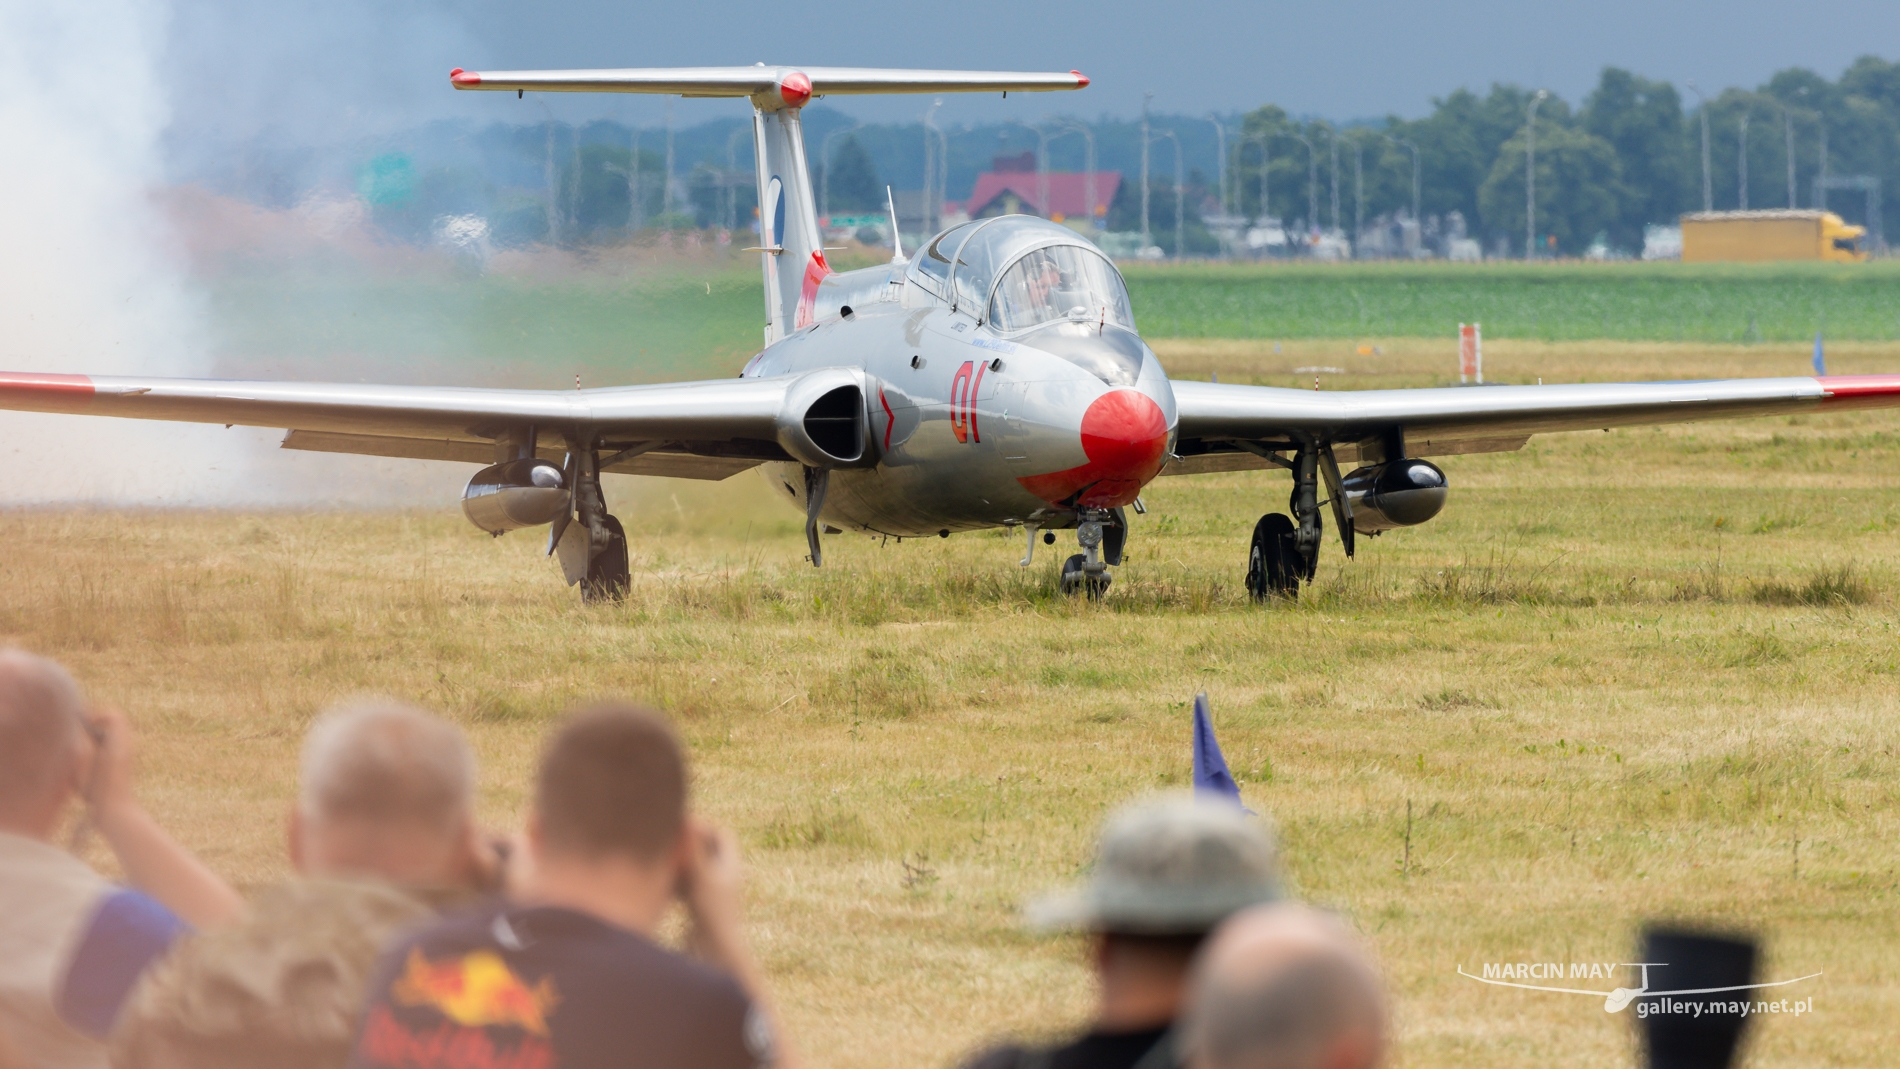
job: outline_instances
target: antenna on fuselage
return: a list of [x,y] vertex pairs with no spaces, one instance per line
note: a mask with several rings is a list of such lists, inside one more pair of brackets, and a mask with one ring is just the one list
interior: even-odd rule
[[887,185],[887,201],[892,229],[894,252],[892,263],[903,263],[905,259],[901,250],[901,236],[898,229],[898,222],[894,206],[894,196],[891,186]]

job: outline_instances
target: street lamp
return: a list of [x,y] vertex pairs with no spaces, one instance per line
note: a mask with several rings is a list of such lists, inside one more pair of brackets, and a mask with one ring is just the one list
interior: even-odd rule
[[1539,89],[1527,108],[1527,220],[1526,259],[1531,260],[1535,255],[1535,197],[1534,190],[1535,168],[1534,161],[1535,139],[1535,113],[1539,104],[1548,97],[1548,90]]
[[1740,210],[1748,210],[1747,132],[1750,119],[1749,113],[1745,109],[1739,119],[1738,154],[1739,188],[1738,197]]
[[1092,130],[1086,123],[1068,119],[1057,119],[1053,121],[1066,132],[1078,132],[1085,138],[1085,171],[1084,180],[1086,207],[1085,211],[1094,229],[1101,230],[1104,220],[1096,214],[1097,204],[1096,171],[1096,146]]
[[1355,170],[1355,227],[1353,243],[1354,258],[1357,258],[1357,254],[1363,239],[1363,193],[1362,144],[1356,136],[1351,140]]
[[1038,127],[1031,126],[1016,119],[1008,119],[1006,123],[1018,126],[1034,134],[1038,139],[1037,162],[1037,211],[1043,218],[1048,218],[1053,214],[1049,207],[1049,189],[1048,150],[1049,135]]
[[1319,230],[1319,222],[1317,214],[1317,176],[1315,147],[1309,139],[1301,134],[1291,133],[1290,136],[1299,141],[1309,150],[1309,214],[1307,218],[1307,226],[1310,233]]
[[[862,128],[862,123],[847,128],[833,131],[824,138],[821,145],[821,164],[820,215],[828,219],[830,215],[828,194],[829,186],[829,177],[833,167],[831,152],[831,145],[837,138],[851,134]],[[729,142],[729,155],[731,147]]]
[[1224,126],[1216,116],[1210,115],[1208,121],[1214,126],[1217,142],[1217,161],[1218,196],[1221,214],[1225,216],[1229,214],[1229,206],[1227,188],[1227,172],[1229,165],[1225,149]]
[[1685,86],[1697,95],[1701,134],[1701,151],[1703,210],[1707,212],[1713,211],[1710,157],[1710,138],[1707,102],[1694,82],[1685,82]]
[[1175,211],[1175,258],[1179,260],[1183,256],[1184,214],[1184,191],[1183,160],[1180,141],[1173,130],[1162,130],[1155,137],[1165,138],[1172,142],[1174,151],[1175,175],[1174,189]]
[[736,126],[729,136],[726,148],[728,166],[725,181],[727,193],[727,230],[732,231],[737,229],[736,195],[736,144],[741,135],[749,135],[753,132],[749,124]]
[[[1269,218],[1269,167],[1270,159],[1269,146],[1271,135],[1264,134],[1247,138],[1244,143],[1257,143],[1261,152],[1259,220],[1263,225]],[[1237,206],[1245,199],[1237,192],[1236,198]]]
[[1338,136],[1337,131],[1329,127],[1327,131],[1330,144],[1330,198],[1332,230],[1336,233],[1340,232],[1339,217],[1340,213],[1338,173],[1339,169]]
[[1140,127],[1141,207],[1141,217],[1140,250],[1145,253],[1150,244],[1149,210],[1150,206],[1150,142],[1149,105],[1154,93],[1144,92]]
[[1412,206],[1414,223],[1420,223],[1420,155],[1416,144],[1385,134],[1381,134],[1385,139],[1410,151],[1412,158]]
[[931,194],[937,169],[932,134],[936,135],[943,147],[943,152],[947,157],[947,141],[934,124],[934,114],[942,103],[941,98],[935,98],[923,118],[925,157],[922,216],[928,234],[934,234],[938,228],[940,205]]

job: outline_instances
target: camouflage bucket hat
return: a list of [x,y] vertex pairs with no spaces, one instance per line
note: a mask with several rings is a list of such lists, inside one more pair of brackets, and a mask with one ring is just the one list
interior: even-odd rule
[[1235,911],[1281,898],[1276,844],[1265,822],[1224,801],[1172,794],[1123,806],[1106,821],[1090,877],[1082,887],[1033,901],[1026,911],[1029,924],[1039,929],[1080,929],[1131,934],[1192,934],[1210,931]]

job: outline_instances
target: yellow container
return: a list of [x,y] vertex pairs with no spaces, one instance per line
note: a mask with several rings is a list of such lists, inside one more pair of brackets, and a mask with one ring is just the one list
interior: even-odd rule
[[1683,262],[1731,262],[1817,260],[1843,262],[1865,261],[1868,255],[1859,245],[1866,228],[1847,224],[1836,214],[1815,210],[1766,210],[1693,213],[1680,216]]

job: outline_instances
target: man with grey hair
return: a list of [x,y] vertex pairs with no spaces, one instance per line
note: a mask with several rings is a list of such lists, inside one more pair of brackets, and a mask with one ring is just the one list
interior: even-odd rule
[[1189,1069],[1372,1069],[1381,1061],[1386,1043],[1385,1000],[1376,964],[1355,934],[1336,916],[1293,903],[1252,908],[1231,918],[1211,938],[1196,967],[1184,1016],[1183,1047]]
[[343,1066],[347,1060],[370,973],[383,944],[398,932],[455,905],[471,905],[498,888],[499,857],[477,828],[473,812],[475,757],[462,731],[445,720],[401,703],[378,700],[349,704],[322,715],[308,732],[303,750],[299,796],[289,816],[288,850],[299,878],[260,893],[245,924],[185,941],[142,982],[113,1038],[112,1063],[122,1069],[207,1069],[265,1065],[293,1069]]
[[[44,1069],[105,1066],[105,1040],[141,974],[192,926],[206,927],[231,921],[243,912],[243,900],[160,828],[136,801],[132,787],[132,736],[125,717],[115,710],[91,707],[70,675],[59,664],[17,649],[0,648],[0,1032],[11,1041],[22,1064]],[[109,845],[132,887],[118,887],[54,843],[75,798],[86,804],[79,829],[95,829]]]
[[1225,800],[1188,796],[1165,796],[1128,805],[1111,816],[1103,830],[1091,879],[1080,889],[1031,904],[1028,918],[1037,928],[1084,930],[1097,986],[1097,1005],[1088,1030],[1080,1037],[1052,1047],[1002,1046],[970,1062],[970,1069],[1169,1069],[1179,1064],[1173,1027],[1184,998],[1191,961],[1208,933],[1237,911],[1282,897],[1275,844],[1265,824]]

